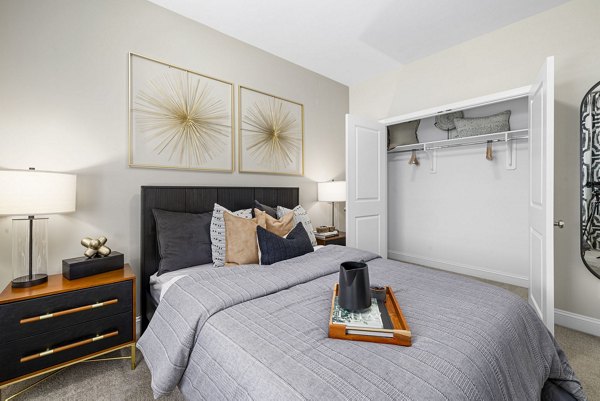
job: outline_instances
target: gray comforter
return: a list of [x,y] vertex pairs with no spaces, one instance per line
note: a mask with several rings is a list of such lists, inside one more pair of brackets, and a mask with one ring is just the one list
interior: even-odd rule
[[[381,259],[372,254],[347,247],[329,246],[316,252],[269,266],[252,266],[216,269],[181,278],[167,291],[147,329],[137,343],[152,373],[152,387],[156,397],[169,393],[178,385],[188,400],[295,400],[540,400],[542,388],[547,380],[571,393],[575,399],[584,400],[585,396],[563,352],[527,303],[506,290],[455,275],[407,264]],[[368,261],[372,285],[389,285],[393,288],[413,333],[413,345],[409,347],[328,339],[328,319],[332,292],[341,261],[361,259]]]

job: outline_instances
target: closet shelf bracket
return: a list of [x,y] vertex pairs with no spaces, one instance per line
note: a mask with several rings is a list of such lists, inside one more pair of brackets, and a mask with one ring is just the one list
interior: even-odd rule
[[505,166],[506,170],[516,170],[516,155],[515,146],[516,138],[512,138],[508,132],[505,135],[506,157]]
[[437,172],[437,149],[430,144],[426,142],[423,146],[423,150],[426,154],[429,160],[429,173],[434,174]]

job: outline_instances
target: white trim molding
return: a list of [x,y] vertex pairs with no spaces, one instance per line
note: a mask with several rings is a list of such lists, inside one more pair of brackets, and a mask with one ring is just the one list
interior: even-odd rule
[[600,319],[598,319],[582,315],[558,309],[555,309],[555,324],[596,336],[600,336]]
[[414,112],[379,120],[379,122],[387,126],[417,119],[421,119],[434,116],[438,114],[447,113],[454,110],[464,110],[491,104],[529,96],[531,86],[524,86],[522,87],[500,92],[466,100]]
[[529,287],[529,281],[528,277],[509,274],[503,272],[470,265],[447,261],[429,258],[421,256],[403,253],[396,251],[388,250],[388,258],[400,261],[407,262],[424,266],[452,272],[509,284],[527,288]]

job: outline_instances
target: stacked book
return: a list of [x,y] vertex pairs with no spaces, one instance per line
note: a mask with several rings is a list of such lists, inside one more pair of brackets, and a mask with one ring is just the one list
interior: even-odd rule
[[335,231],[323,232],[318,232],[314,231],[314,234],[316,238],[320,239],[324,239],[336,236],[340,233],[339,232],[338,230],[333,230]]
[[[383,302],[378,302],[377,298],[372,298],[372,304],[367,310],[360,312],[351,312],[340,307],[338,301],[338,297],[335,296],[334,304],[331,319],[331,324],[341,324],[346,325],[346,334],[351,334],[371,336],[389,337],[393,337],[393,325]],[[373,329],[387,329],[385,330],[371,330]]]
[[371,288],[373,297],[371,307],[366,310],[355,312],[341,308],[338,301],[339,291],[339,285],[336,283],[334,288],[329,319],[329,337],[338,339],[392,344],[404,346],[412,346],[412,334],[392,289],[388,286],[381,288]]

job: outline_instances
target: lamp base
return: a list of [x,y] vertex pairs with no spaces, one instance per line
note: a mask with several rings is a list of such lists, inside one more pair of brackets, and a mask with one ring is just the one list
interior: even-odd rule
[[12,280],[12,288],[23,288],[30,287],[44,283],[48,281],[48,274],[34,274],[30,277],[29,275],[18,277]]

